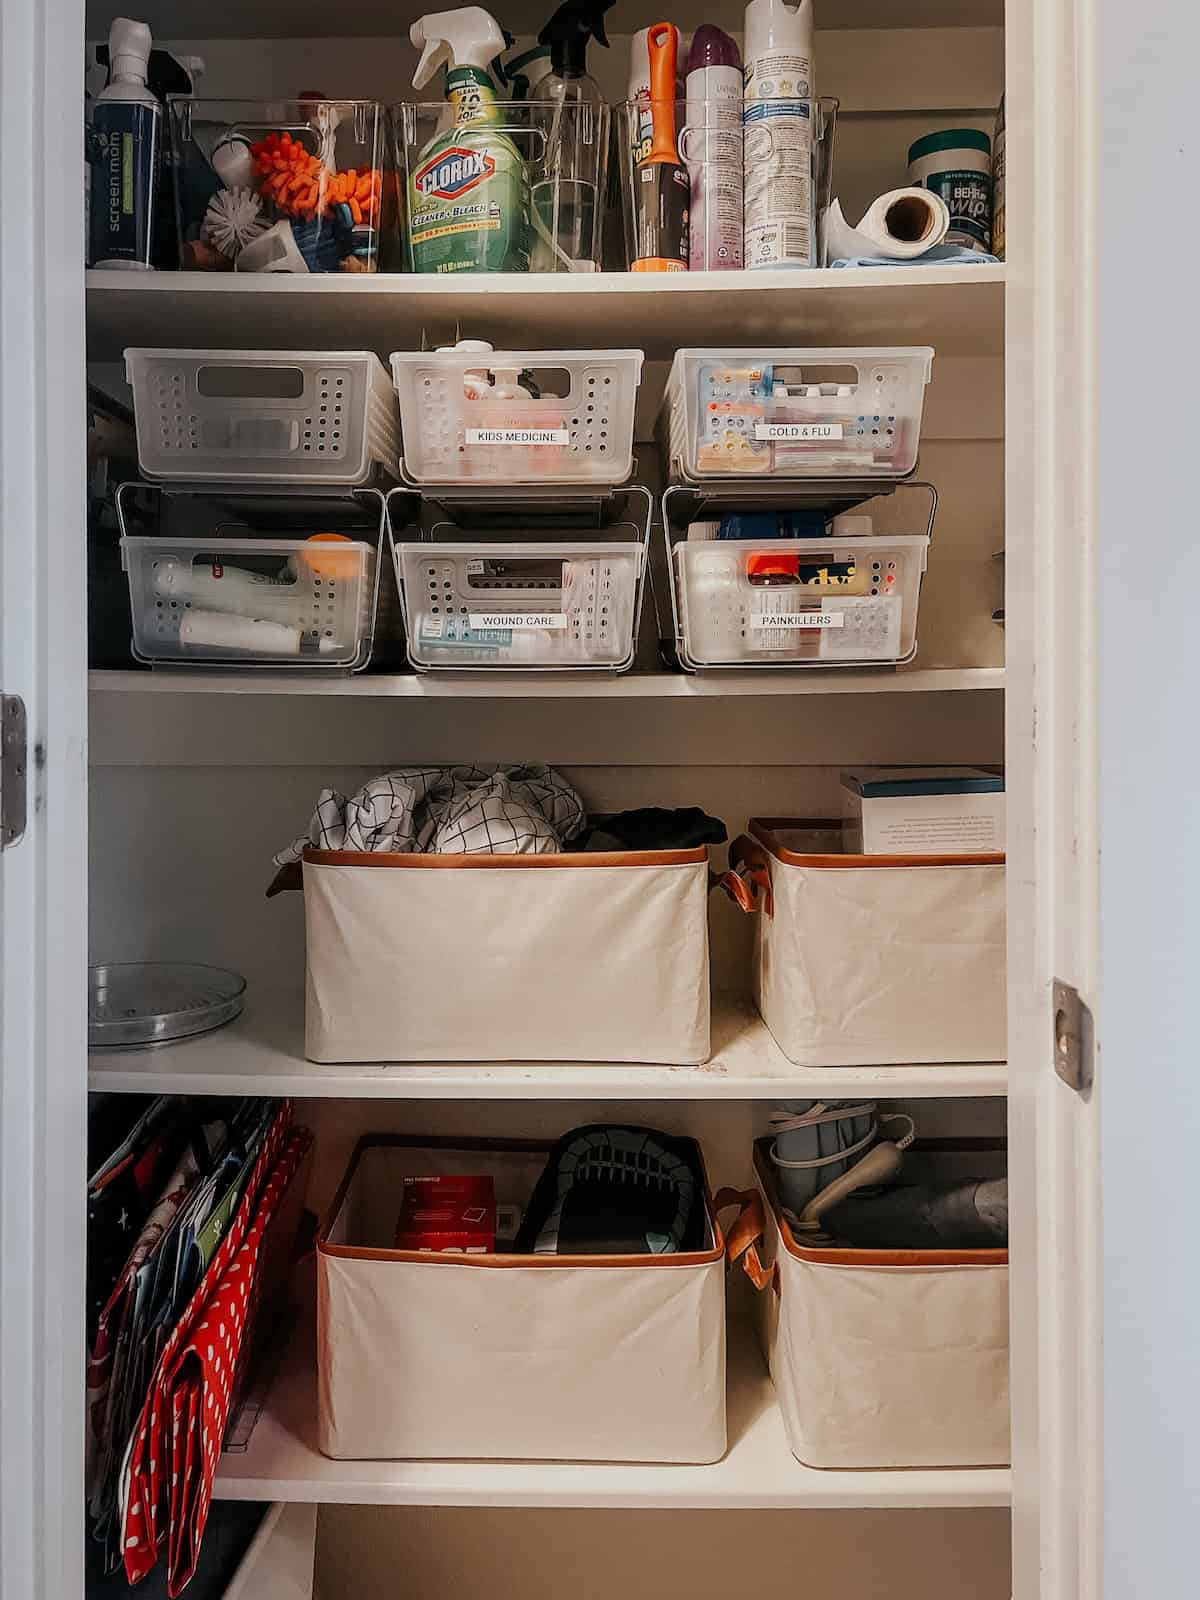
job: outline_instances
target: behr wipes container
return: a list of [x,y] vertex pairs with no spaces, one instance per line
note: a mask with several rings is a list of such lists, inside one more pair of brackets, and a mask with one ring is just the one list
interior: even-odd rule
[[400,407],[403,442],[402,477],[413,485],[450,487],[483,483],[499,485],[545,484],[611,486],[624,484],[633,470],[634,409],[643,361],[642,351],[497,351],[481,341],[467,341],[450,350],[393,353],[390,360]]
[[307,941],[306,1056],[315,1062],[524,1060],[698,1064],[710,1056],[707,850],[693,849],[541,855],[434,855],[305,850],[303,877]]
[[[726,1248],[731,1262],[740,1261],[757,1291],[758,1325],[792,1454],[807,1466],[831,1469],[869,1469],[1003,1466],[1010,1461],[1008,1250],[856,1249],[810,1245],[792,1230],[779,1200],[770,1161],[770,1139],[755,1144],[756,1190],[718,1196],[718,1205],[740,1198],[743,1212],[731,1227]],[[923,1153],[918,1145],[906,1158],[905,1167],[922,1165],[929,1179],[965,1175],[978,1175],[979,1154]]]
[[330,352],[260,351],[129,348],[125,353],[128,380],[133,390],[140,470],[155,479],[248,484],[362,485],[381,472],[394,478],[399,452],[399,429],[395,395],[380,359],[370,351]]
[[318,1237],[318,1444],[333,1459],[485,1459],[713,1463],[726,1451],[724,1242],[709,1200],[705,1246],[695,1252],[657,1255],[439,1254],[393,1249],[403,1179],[426,1176],[491,1176],[498,1206],[526,1206],[552,1147],[526,1143],[369,1137],[361,1141]]
[[897,856],[841,854],[838,824],[755,819],[730,848],[730,869],[721,884],[744,911],[755,914],[754,992],[760,1013],[783,1053],[798,1066],[833,1066],[1000,1061],[1006,1059],[1006,946],[1005,858],[1002,854]]
[[780,478],[903,478],[916,467],[926,384],[930,381],[934,351],[929,347],[894,348],[756,349],[685,348],[676,352],[663,404],[671,478],[686,482],[773,476]]

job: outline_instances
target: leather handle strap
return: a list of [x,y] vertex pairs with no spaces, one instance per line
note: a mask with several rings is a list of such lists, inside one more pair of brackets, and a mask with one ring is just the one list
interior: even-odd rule
[[759,842],[744,833],[732,842],[729,854],[729,868],[718,880],[721,887],[744,914],[751,915],[761,907],[766,915],[773,916],[773,901],[767,853]]
[[714,1204],[718,1212],[736,1204],[739,1208],[738,1216],[726,1233],[726,1257],[729,1264],[733,1265],[740,1261],[747,1276],[756,1289],[761,1292],[776,1282],[775,1268],[764,1266],[758,1248],[765,1231],[765,1218],[761,1196],[756,1189],[740,1190],[725,1188],[718,1192]]

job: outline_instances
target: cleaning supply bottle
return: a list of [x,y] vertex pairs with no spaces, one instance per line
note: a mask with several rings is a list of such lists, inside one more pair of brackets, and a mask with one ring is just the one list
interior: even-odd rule
[[707,23],[696,30],[688,55],[686,81],[686,130],[680,149],[691,180],[691,205],[689,231],[690,270],[729,270],[742,268],[743,222],[743,156],[742,145],[743,79],[740,55],[735,41],[721,29]]
[[813,187],[814,113],[813,0],[750,0],[745,12],[744,91],[744,251],[746,268],[809,267],[817,264]]
[[117,17],[109,34],[109,82],[93,102],[89,143],[91,174],[89,217],[89,260],[94,267],[147,270],[153,266],[156,204],[162,155],[162,106],[147,85],[152,33],[145,23]]
[[413,271],[434,273],[527,271],[529,264],[529,189],[524,159],[513,140],[501,130],[503,115],[487,65],[505,46],[505,35],[491,15],[477,6],[422,17],[409,29],[412,44],[423,51],[413,79],[414,88],[424,88],[444,61],[448,66],[446,93],[452,126],[435,134],[417,156],[409,182],[409,230]]
[[552,71],[538,86],[538,115],[545,153],[532,189],[531,210],[533,237],[531,268],[535,271],[594,271],[599,269],[609,111],[599,87],[586,71],[586,51],[591,38],[607,48],[603,17],[616,0],[565,0],[539,34],[539,43],[550,48]]

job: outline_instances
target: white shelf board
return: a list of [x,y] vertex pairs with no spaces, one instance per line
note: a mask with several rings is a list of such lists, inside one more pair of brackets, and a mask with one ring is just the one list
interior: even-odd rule
[[877,1067],[800,1068],[786,1059],[751,1004],[740,997],[717,996],[713,1013],[713,1057],[703,1066],[547,1062],[316,1064],[305,1060],[303,1045],[303,995],[297,991],[250,987],[242,1016],[222,1029],[188,1040],[152,1048],[89,1052],[89,1087],[94,1091],[428,1100],[464,1098],[510,1100],[733,1100],[867,1096],[890,1099],[997,1096],[1006,1094],[1007,1074],[1005,1063],[943,1064]]
[[348,696],[360,699],[402,698],[433,699],[701,699],[739,697],[998,691],[1004,688],[1004,668],[913,668],[890,670],[727,671],[692,675],[664,671],[635,672],[620,676],[587,673],[469,674],[446,676],[394,674],[351,675],[165,668],[148,671],[96,670],[88,675],[92,693],[235,695]]
[[222,1455],[214,1492],[217,1498],[330,1504],[667,1509],[909,1508],[1004,1506],[1011,1504],[1011,1474],[1007,1468],[820,1471],[804,1466],[790,1454],[769,1374],[749,1328],[735,1320],[730,1330],[728,1393],[729,1448],[722,1462],[708,1466],[454,1461],[334,1461],[322,1455],[316,1445],[315,1341],[313,1324],[307,1317],[291,1340],[245,1453]]
[[728,273],[548,275],[326,275],[87,272],[89,359],[116,362],[126,346],[312,349],[374,348],[379,354],[454,337],[460,327],[501,347],[546,349],[620,344],[642,348],[651,359],[668,359],[679,345],[769,343],[776,345],[932,344],[941,356],[1002,354],[1005,267],[947,265]]

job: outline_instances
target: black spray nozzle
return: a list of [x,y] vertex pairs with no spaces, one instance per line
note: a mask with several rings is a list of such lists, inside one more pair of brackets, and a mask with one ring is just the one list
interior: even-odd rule
[[592,38],[604,47],[608,47],[604,21],[605,14],[616,0],[565,0],[537,36],[539,44],[550,47],[553,70],[561,76],[564,72],[581,74],[586,71],[586,50]]

